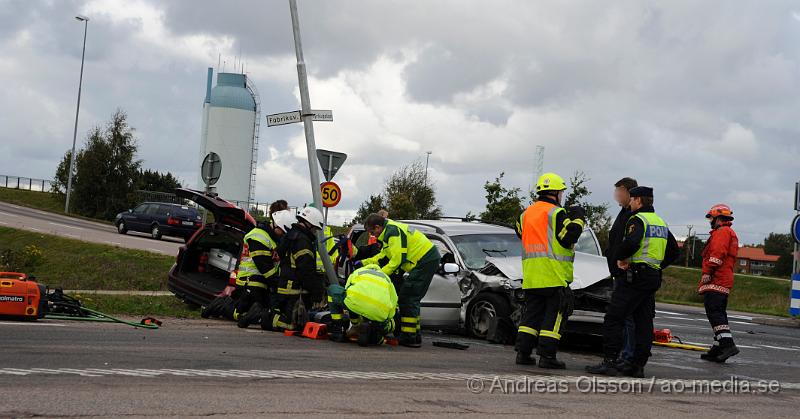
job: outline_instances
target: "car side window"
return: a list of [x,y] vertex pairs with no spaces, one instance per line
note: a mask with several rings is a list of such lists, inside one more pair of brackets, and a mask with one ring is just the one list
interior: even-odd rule
[[150,204],[146,210],[145,209],[145,214],[148,215],[154,215],[158,213],[160,205],[154,204]]
[[172,211],[172,207],[168,205],[158,205],[159,209],[157,210],[157,214],[161,216],[169,216]]
[[437,237],[428,235],[429,240],[436,246],[441,256],[442,256],[441,261],[443,263],[455,263],[455,258],[453,253],[448,247],[444,241]]
[[587,229],[584,230],[575,246],[575,251],[595,255],[602,255],[598,247],[591,230]]
[[150,205],[148,204],[142,204],[133,209],[134,214],[135,213],[142,214],[147,210]]

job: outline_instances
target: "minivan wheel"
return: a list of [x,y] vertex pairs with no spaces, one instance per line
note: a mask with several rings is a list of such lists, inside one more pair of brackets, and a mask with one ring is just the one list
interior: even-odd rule
[[124,221],[120,221],[117,225],[117,229],[119,234],[126,234],[128,230],[126,226]]
[[151,229],[151,237],[156,240],[160,240],[162,236],[159,226],[156,224],[154,224]]
[[491,293],[483,293],[478,296],[470,305],[467,317],[467,330],[470,335],[479,338],[486,338],[491,321],[495,317],[506,317],[510,315],[511,309],[509,304],[502,296]]

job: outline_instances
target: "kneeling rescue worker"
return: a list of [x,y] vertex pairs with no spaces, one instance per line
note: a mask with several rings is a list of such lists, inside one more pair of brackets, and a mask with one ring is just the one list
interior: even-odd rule
[[[653,338],[653,319],[655,315],[655,293],[660,288],[662,280],[662,270],[671,264],[679,255],[677,243],[664,220],[656,214],[653,205],[653,188],[638,185],[629,191],[631,198],[631,215],[625,227],[626,233],[616,254],[617,266],[626,271],[626,279],[620,282],[614,289],[604,319],[603,329],[604,341],[604,359],[599,365],[585,367],[588,373],[614,376],[620,373],[627,376],[640,378],[644,377],[644,368],[650,356]],[[623,344],[623,330],[626,317],[632,315],[635,326],[635,348],[631,361],[620,364],[616,362]]]
[[420,331],[420,304],[428,289],[434,274],[439,267],[441,257],[438,250],[422,232],[416,230],[410,232],[407,225],[385,218],[378,214],[372,214],[366,218],[365,226],[366,232],[377,238],[382,245],[380,253],[372,257],[354,263],[355,267],[373,264],[377,264],[384,259],[388,260],[381,268],[383,273],[390,276],[399,270],[408,274],[400,286],[398,292],[398,300],[400,315],[400,335],[397,339],[402,346],[420,348],[422,341]]
[[553,173],[546,173],[539,178],[536,187],[538,200],[524,211],[518,222],[517,231],[522,240],[523,288],[525,296],[524,309],[518,330],[516,345],[516,364],[535,365],[537,361],[530,356],[535,346],[540,357],[539,364],[541,368],[564,369],[566,365],[555,357],[561,336],[560,329],[571,312],[572,298],[569,286],[573,279],[574,246],[582,233],[585,222],[585,213],[580,207],[572,207],[566,210],[560,206],[567,186],[561,177]]
[[718,204],[711,208],[705,217],[710,220],[712,230],[702,253],[702,274],[698,289],[698,293],[703,296],[706,313],[714,334],[714,344],[708,352],[701,355],[701,359],[722,363],[732,356],[738,354],[739,350],[734,343],[727,317],[727,307],[728,297],[733,286],[734,278],[733,270],[738,251],[738,237],[731,227],[734,218],[731,208],[724,204]]
[[[378,265],[372,264],[361,268],[355,271],[349,276],[345,286],[333,285],[328,286],[328,300],[332,323],[329,339],[344,343],[347,339],[349,323],[357,330],[359,346],[378,345],[383,344],[385,336],[392,334],[395,328],[394,318],[397,310],[398,297],[390,278],[382,271]],[[349,315],[349,322],[342,316],[345,309]]]

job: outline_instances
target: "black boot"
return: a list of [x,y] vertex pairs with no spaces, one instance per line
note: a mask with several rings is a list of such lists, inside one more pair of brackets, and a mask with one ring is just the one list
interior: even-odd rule
[[736,355],[740,352],[738,348],[733,343],[729,346],[721,346],[719,351],[716,357],[716,362],[723,363],[729,358]]
[[225,299],[231,297],[217,297],[207,306],[203,307],[201,311],[201,318],[207,319],[213,317],[219,317],[221,310],[225,303]]
[[347,342],[346,331],[346,327],[342,321],[334,321],[331,323],[331,327],[329,331],[329,339],[333,341],[342,343]]
[[707,361],[717,362],[717,355],[719,354],[720,348],[718,344],[716,344],[712,346],[708,352],[701,354],[700,358]]
[[247,328],[251,324],[256,324],[260,323],[263,313],[263,308],[260,303],[253,303],[249,310],[245,313],[240,315],[237,323],[238,327],[243,328]]
[[414,348],[421,348],[421,341],[417,341],[417,334],[405,333],[401,333],[398,339],[399,344],[402,346]]
[[644,372],[643,367],[637,365],[630,362],[625,362],[617,368],[620,374],[627,377],[638,378],[644,378]]
[[358,345],[364,347],[369,346],[370,342],[371,328],[371,322],[367,320],[363,320],[358,327],[358,342],[357,340]]
[[536,365],[536,360],[529,354],[525,354],[521,352],[517,352],[516,359],[516,364],[521,365]]
[[586,366],[585,370],[589,373],[594,374],[610,376],[616,376],[619,372],[615,366],[614,360],[610,358],[604,358],[598,365],[590,366]]
[[565,369],[566,367],[565,363],[559,360],[554,356],[540,356],[539,361],[539,367],[546,369]]

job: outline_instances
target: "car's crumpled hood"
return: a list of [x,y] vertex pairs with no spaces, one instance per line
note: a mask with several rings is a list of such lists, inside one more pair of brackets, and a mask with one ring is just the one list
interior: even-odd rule
[[[603,257],[580,252],[576,252],[574,267],[573,281],[570,288],[574,290],[583,289],[603,280],[609,276],[606,259]],[[522,262],[520,256],[502,258],[494,257],[486,257],[486,261],[494,266],[505,276],[510,279],[522,279]]]

